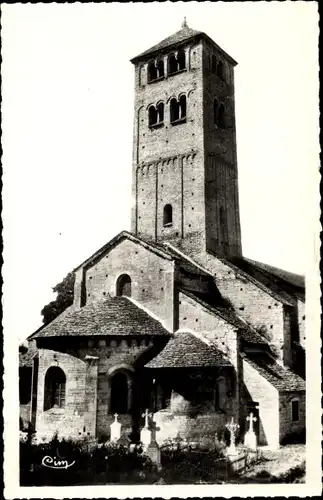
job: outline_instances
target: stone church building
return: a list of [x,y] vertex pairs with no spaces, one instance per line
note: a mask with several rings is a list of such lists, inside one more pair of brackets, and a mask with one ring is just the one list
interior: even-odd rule
[[34,428],[39,439],[50,439],[57,430],[59,436],[78,439],[86,436],[108,439],[114,413],[118,413],[125,433],[135,440],[143,421],[142,414],[146,408],[155,414],[158,441],[179,436],[194,440],[223,433],[227,422],[234,416],[243,437],[246,416],[252,411],[258,417],[256,428],[259,443],[275,447],[305,429],[305,391],[304,372],[305,332],[305,286],[303,277],[242,257],[239,211],[234,90],[234,74],[235,60],[204,33],[189,28],[185,21],[179,31],[132,59],[135,72],[135,91],[133,140],[131,233],[124,230],[73,270],[75,278],[73,304],[48,324],[44,325],[28,338],[29,348],[20,358],[21,420]]

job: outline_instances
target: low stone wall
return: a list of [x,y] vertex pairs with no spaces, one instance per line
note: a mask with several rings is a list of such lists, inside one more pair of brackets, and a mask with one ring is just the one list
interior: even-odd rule
[[215,437],[218,432],[223,433],[225,430],[225,425],[227,421],[227,416],[223,413],[217,413],[198,415],[193,418],[183,414],[175,415],[166,410],[162,410],[154,414],[154,420],[157,426],[156,439],[157,443],[161,445],[170,439],[174,439],[177,437],[194,440],[198,440],[206,436],[213,436]]

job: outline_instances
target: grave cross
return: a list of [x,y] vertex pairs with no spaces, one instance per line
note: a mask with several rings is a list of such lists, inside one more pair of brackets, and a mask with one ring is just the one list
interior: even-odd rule
[[251,432],[253,432],[253,422],[256,422],[257,420],[256,416],[255,418],[254,416],[252,412],[251,412],[249,416],[245,419],[249,422],[250,425],[249,430]]
[[235,443],[235,436],[237,431],[240,427],[238,423],[237,425],[234,421],[234,418],[232,417],[230,422],[227,425],[226,423],[226,427],[229,431],[230,433],[230,446],[228,450],[229,453],[233,454],[236,452]]
[[153,417],[153,414],[148,412],[150,411],[147,409],[146,408],[145,413],[142,414],[142,417],[145,418],[145,426],[143,427],[148,428],[149,426],[149,420],[148,422],[149,417]]
[[118,418],[118,414],[116,412],[114,415],[116,423],[118,421],[117,418]]

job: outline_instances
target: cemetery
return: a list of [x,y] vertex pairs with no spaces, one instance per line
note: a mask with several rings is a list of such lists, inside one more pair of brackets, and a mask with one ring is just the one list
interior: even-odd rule
[[[57,433],[49,443],[38,439],[35,433],[21,432],[20,439],[21,482],[23,486],[40,485],[76,485],[95,484],[179,484],[183,483],[208,484],[218,484],[246,482],[268,482],[269,475],[264,472],[268,458],[264,458],[265,454],[257,444],[257,438],[253,428],[255,417],[251,414],[246,418],[249,425],[242,442],[239,438],[239,426],[232,417],[226,425],[227,434],[222,439],[217,436],[209,437],[199,441],[189,441],[185,438],[169,439],[159,446],[157,437],[159,429],[154,421],[154,415],[147,409],[142,415],[143,422],[139,442],[132,442],[124,431],[116,413],[110,428],[110,437],[108,441],[100,442],[85,435],[78,443],[60,438]],[[44,457],[51,458],[51,463],[64,464],[64,467],[50,468],[44,467]],[[301,462],[291,469],[291,473],[300,476],[305,472]],[[259,481],[252,475],[253,467],[260,467]],[[284,482],[288,482],[287,473],[285,469],[284,474]]]

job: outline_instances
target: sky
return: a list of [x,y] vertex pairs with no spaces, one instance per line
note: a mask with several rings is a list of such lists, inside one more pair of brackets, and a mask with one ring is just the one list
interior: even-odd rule
[[4,265],[3,270],[4,328],[14,343],[23,340],[42,324],[40,312],[43,306],[56,297],[51,290],[64,276],[123,229],[130,230],[132,141],[134,85],[134,71],[130,59],[179,29],[185,15],[189,27],[205,32],[238,62],[235,72],[236,115],[240,209],[243,252],[245,256],[300,274],[305,274],[312,264],[317,245],[319,174],[318,113],[318,18],[316,2],[190,2],[162,3],[154,2],[149,4],[137,3],[77,4],[2,4],[2,16],[3,210]]

